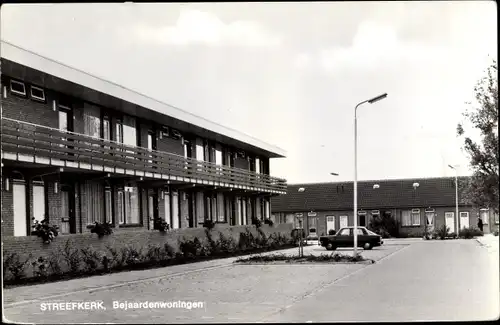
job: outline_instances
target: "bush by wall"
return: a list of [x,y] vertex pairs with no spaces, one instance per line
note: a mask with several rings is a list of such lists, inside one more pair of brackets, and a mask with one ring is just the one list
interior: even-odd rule
[[4,241],[4,285],[11,285],[50,281],[128,270],[172,265],[214,258],[236,256],[246,253],[251,253],[291,247],[294,246],[290,237],[291,225],[280,225],[272,228],[267,226],[260,228],[240,226],[221,228],[216,231],[202,228],[193,228],[172,231],[162,234],[157,231],[137,231],[117,232],[112,235],[101,238],[91,234],[61,235],[49,245],[45,245],[39,240],[35,241],[33,237],[7,237]]

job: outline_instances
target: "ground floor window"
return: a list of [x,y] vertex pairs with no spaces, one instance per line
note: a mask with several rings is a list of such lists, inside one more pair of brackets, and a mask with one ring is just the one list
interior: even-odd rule
[[101,183],[97,182],[85,182],[83,185],[83,191],[84,197],[82,210],[83,218],[86,218],[88,224],[94,224],[95,222],[102,223],[104,220],[105,210],[104,208],[105,206],[103,198],[104,198],[104,187]]
[[140,224],[139,194],[137,186],[126,186],[122,189],[119,189],[117,194],[118,200],[118,219],[120,224]]
[[421,219],[420,210],[418,209],[414,209],[412,210],[403,210],[401,216],[401,222],[402,226],[420,226]]

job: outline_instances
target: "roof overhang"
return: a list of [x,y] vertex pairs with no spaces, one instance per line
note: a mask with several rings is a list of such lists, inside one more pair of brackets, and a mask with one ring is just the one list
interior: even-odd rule
[[249,152],[270,158],[286,157],[286,151],[282,149],[240,132],[213,122],[129,89],[37,54],[2,40],[0,49],[1,57],[7,60],[2,63],[2,72],[10,75],[15,78],[26,79],[36,84],[99,104],[133,115],[174,127],[181,131],[195,134],[210,140],[221,142]]

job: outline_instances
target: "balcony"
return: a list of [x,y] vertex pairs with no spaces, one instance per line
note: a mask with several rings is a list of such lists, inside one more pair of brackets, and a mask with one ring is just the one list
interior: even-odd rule
[[213,164],[164,152],[145,149],[140,147],[124,145],[116,142],[88,136],[6,118],[2,118],[1,142],[2,146],[2,158],[7,159],[83,169],[92,170],[158,179],[172,180],[196,184],[206,184],[228,188],[245,189],[280,194],[286,194],[286,180],[231,167]]

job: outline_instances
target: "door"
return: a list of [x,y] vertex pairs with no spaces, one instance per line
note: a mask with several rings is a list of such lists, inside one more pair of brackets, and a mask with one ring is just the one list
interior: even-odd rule
[[151,132],[148,132],[147,141],[147,149],[151,152],[149,156],[150,160],[148,160],[148,163],[151,164],[154,162],[150,159],[153,159],[153,150],[156,150],[156,138],[153,132],[149,131]]
[[74,196],[73,192],[69,186],[62,186],[61,193],[61,210],[60,208],[61,214],[61,233],[64,234],[76,233],[76,228],[74,210]]
[[426,218],[426,222],[427,232],[431,233],[434,231],[435,225],[435,212],[431,211],[427,211],[425,212]]
[[239,198],[237,198],[236,201],[237,210],[236,215],[237,221],[237,225],[242,225],[242,208],[241,199]]
[[341,228],[337,236],[336,237],[336,242],[337,246],[342,246],[340,247],[346,246],[350,246],[348,245],[352,244],[352,236],[351,229],[349,228]]
[[[67,109],[60,107],[59,108],[59,123],[58,121],[59,126],[59,130],[63,131],[64,132],[72,132],[73,130],[73,121],[71,117],[71,111]],[[67,137],[62,137],[61,139],[65,142],[67,141]],[[67,148],[67,146],[63,144],[58,145],[63,148]]]
[[185,194],[188,201],[188,226],[191,228],[195,226],[194,223],[194,207],[195,203],[194,201],[194,197],[193,193],[189,192],[186,192]]
[[326,223],[327,235],[330,230],[335,230],[335,216],[326,216]]
[[179,221],[179,197],[178,192],[172,192],[172,200],[171,204],[172,210],[171,214],[172,218],[172,227],[173,229],[177,229],[180,228]]
[[310,217],[309,220],[309,236],[313,237],[317,237],[317,225],[318,217]]
[[45,218],[45,189],[44,185],[38,184],[33,184],[33,214],[34,220],[40,222],[44,220]]
[[362,227],[366,227],[366,214],[360,214],[359,217],[359,226]]
[[185,169],[189,169],[190,162],[192,157],[192,143],[188,140],[184,140],[184,158],[186,158]]
[[469,212],[460,212],[460,229],[469,228]]
[[154,223],[156,219],[157,221],[159,217],[158,202],[158,198],[156,193],[154,193],[148,195],[148,219],[149,229],[154,229]]
[[449,228],[449,232],[451,233],[456,232],[455,225],[455,221],[454,212],[445,212],[445,225]]
[[14,226],[14,236],[27,236],[27,217],[26,210],[27,212],[26,205],[26,187],[24,183],[13,183],[12,192],[13,190]]
[[[367,237],[363,229],[358,228],[357,231],[357,246],[362,248],[367,241]],[[353,230],[353,237],[354,235],[354,228]],[[354,237],[353,239],[353,246],[354,244]]]
[[170,197],[170,193],[166,191],[164,193],[164,221],[168,223],[170,226],[171,229],[173,226],[171,219],[171,210]]
[[348,227],[348,216],[340,216],[340,228]]

